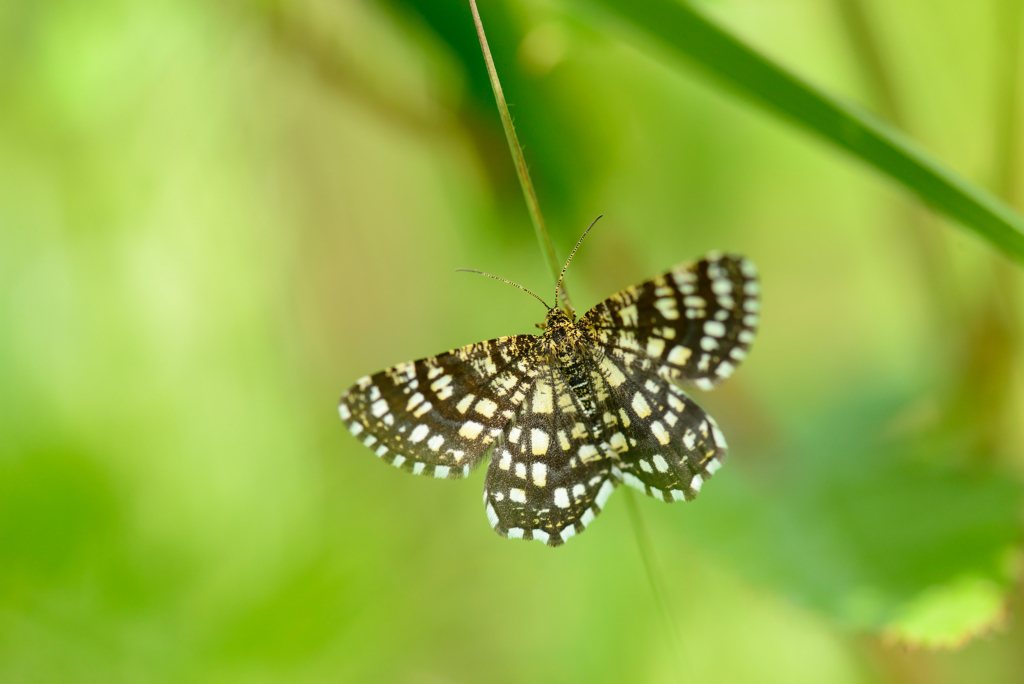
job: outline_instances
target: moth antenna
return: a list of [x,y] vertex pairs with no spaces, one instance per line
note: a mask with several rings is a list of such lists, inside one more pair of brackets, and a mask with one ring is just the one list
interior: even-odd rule
[[493,275],[482,271],[471,269],[460,268],[455,271],[458,272],[466,272],[478,274],[504,282],[526,292],[534,297],[544,305],[549,310],[552,308],[541,298],[536,294],[528,289],[514,282],[499,276]]
[[562,281],[569,264],[584,239],[597,222],[599,220],[603,217],[603,215],[599,215],[584,232],[573,249],[563,268],[556,284],[555,293],[555,306],[558,307],[558,299]]

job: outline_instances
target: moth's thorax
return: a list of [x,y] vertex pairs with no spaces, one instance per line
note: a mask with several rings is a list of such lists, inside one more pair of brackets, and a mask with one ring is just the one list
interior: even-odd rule
[[586,347],[594,344],[590,334],[579,321],[572,321],[566,313],[559,309],[553,309],[547,314],[543,339],[547,344],[547,351],[557,362],[568,385],[575,394],[584,412],[589,416],[593,415],[595,408],[588,373],[587,361],[589,354],[585,351]]

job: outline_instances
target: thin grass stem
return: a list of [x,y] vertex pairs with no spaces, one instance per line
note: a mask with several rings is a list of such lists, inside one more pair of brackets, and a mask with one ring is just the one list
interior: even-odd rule
[[[490,50],[477,6],[476,0],[469,0],[472,13],[481,48],[503,126],[535,232],[553,279],[557,281],[560,267],[552,242],[544,221],[521,146],[518,140],[510,113],[503,92]],[[558,284],[564,304],[569,308],[571,314],[573,310],[564,283]]]
[[667,589],[658,569],[653,549],[632,490],[627,486],[622,488],[626,501],[643,565],[663,622],[670,643],[669,650],[671,652],[677,681],[685,681],[684,672],[680,658],[679,650],[682,646],[679,630],[669,603]]

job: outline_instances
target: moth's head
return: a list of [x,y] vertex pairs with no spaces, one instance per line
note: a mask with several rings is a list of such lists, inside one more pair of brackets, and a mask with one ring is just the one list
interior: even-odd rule
[[550,308],[546,316],[544,326],[545,330],[553,334],[563,333],[568,327],[572,325],[572,321],[566,312],[559,308]]

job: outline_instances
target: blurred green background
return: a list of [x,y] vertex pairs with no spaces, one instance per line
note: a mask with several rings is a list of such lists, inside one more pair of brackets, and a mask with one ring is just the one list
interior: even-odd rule
[[[1024,598],[1019,590],[1024,428],[1020,287],[1017,271],[972,236],[936,218],[875,171],[748,104],[701,74],[579,19],[572,4],[551,0],[482,0],[483,18],[553,238],[563,256],[595,215],[605,215],[568,271],[569,286],[579,309],[715,247],[748,254],[763,272],[763,323],[751,357],[723,389],[695,397],[716,416],[731,445],[730,461],[696,502],[671,506],[638,497],[682,639],[674,644],[660,619],[621,492],[584,536],[559,549],[501,539],[490,530],[480,503],[483,471],[460,483],[415,478],[385,466],[348,434],[334,412],[338,396],[355,378],[399,362],[500,335],[532,332],[544,313],[533,299],[499,283],[452,271],[463,266],[500,274],[544,294],[552,287],[520,195],[465,3],[460,0],[14,0],[0,5],[0,682],[27,682],[836,682],[1024,682]],[[966,177],[1021,206],[1017,101],[1021,4],[1015,0],[706,0],[696,6],[797,74],[888,119]]]

